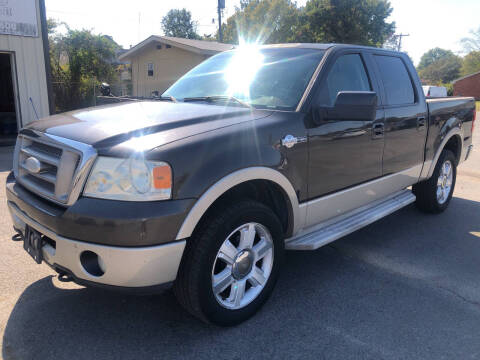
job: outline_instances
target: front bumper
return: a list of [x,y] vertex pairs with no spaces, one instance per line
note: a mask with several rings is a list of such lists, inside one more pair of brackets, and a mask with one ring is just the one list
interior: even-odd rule
[[[48,242],[43,245],[42,250],[44,261],[56,269],[61,269],[72,274],[74,278],[82,280],[86,282],[121,287],[136,288],[151,287],[175,280],[185,245],[186,241],[179,241],[163,245],[142,247],[120,247],[100,245],[73,240],[59,235],[39,223],[20,210],[18,206],[9,201],[8,207],[11,214],[15,229],[24,235],[26,224],[48,238]],[[92,252],[96,254],[102,266],[103,275],[98,276],[89,272],[81,260],[81,255],[86,252]]]
[[160,245],[174,241],[183,222],[195,201],[191,199],[160,201],[138,202],[109,200],[81,197],[71,206],[67,208],[55,204],[36,195],[17,183],[12,172],[8,177],[6,183],[6,193],[8,202],[14,204],[25,214],[51,231],[63,237],[90,243],[113,246],[135,247]]

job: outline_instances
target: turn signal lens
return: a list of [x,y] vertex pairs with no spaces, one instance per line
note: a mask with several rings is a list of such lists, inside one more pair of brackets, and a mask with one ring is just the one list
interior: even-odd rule
[[153,187],[156,189],[171,189],[172,185],[172,178],[170,166],[166,165],[162,166],[157,166],[153,168]]

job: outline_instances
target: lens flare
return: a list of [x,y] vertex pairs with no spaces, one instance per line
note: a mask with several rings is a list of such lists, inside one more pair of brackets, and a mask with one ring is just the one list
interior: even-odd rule
[[224,72],[224,78],[228,85],[227,95],[238,97],[248,101],[250,98],[250,86],[254,80],[257,73],[264,63],[264,57],[261,53],[259,47],[255,44],[250,44],[242,43],[235,52]]

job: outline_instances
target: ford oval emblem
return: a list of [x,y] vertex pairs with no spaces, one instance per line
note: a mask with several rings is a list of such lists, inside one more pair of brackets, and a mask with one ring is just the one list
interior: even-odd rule
[[26,169],[31,173],[35,173],[35,174],[40,172],[42,168],[41,163],[38,159],[32,156],[30,157],[29,157],[25,160],[23,165],[25,169]]

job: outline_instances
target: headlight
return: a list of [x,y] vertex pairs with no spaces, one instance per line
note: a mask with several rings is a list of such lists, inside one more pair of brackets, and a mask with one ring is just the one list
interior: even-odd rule
[[150,161],[139,158],[124,159],[105,157],[99,157],[96,161],[92,171],[89,177],[83,194],[88,197],[132,201],[142,201],[163,200],[170,199],[172,186],[172,174],[170,166],[166,162]]

